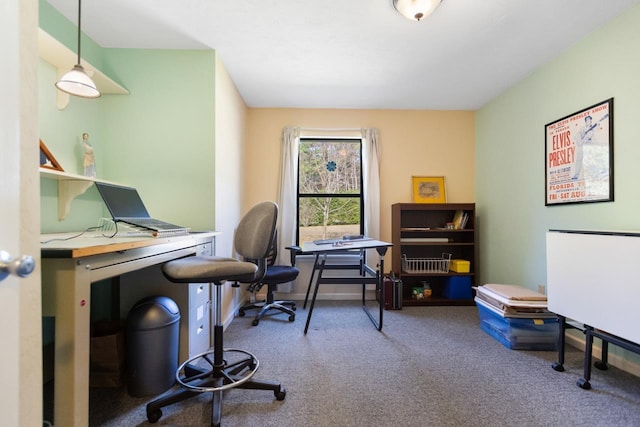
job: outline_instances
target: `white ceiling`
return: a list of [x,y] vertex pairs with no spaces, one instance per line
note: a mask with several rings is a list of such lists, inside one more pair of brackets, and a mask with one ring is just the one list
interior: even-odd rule
[[[84,0],[82,4],[82,30],[101,46],[109,48],[216,49],[248,106],[259,107],[473,110],[477,109],[611,19],[640,0],[444,0],[434,14],[420,22],[410,21],[398,14],[389,0]],[[73,22],[77,23],[77,0],[47,0]]]

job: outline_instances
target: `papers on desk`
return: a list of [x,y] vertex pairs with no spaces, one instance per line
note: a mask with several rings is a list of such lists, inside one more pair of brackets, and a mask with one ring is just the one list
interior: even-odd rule
[[354,241],[363,241],[372,240],[374,239],[361,235],[346,235],[339,239],[326,239],[314,240],[312,244],[319,245],[329,245],[327,244],[339,246],[347,244]]
[[346,251],[358,250],[375,249],[392,246],[392,243],[384,242],[371,238],[364,238],[360,239],[355,239],[351,240],[337,239],[335,243],[329,244],[317,244],[311,241],[305,242],[301,245],[302,252],[309,253],[322,253]]

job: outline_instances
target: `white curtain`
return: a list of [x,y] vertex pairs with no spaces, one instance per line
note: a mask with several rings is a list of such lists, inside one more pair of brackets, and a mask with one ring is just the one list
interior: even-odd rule
[[[363,178],[364,210],[365,222],[364,227],[365,235],[376,239],[380,239],[380,193],[379,162],[380,152],[379,133],[378,129],[374,128],[362,128],[363,158]],[[374,268],[379,262],[379,256],[377,252],[373,251],[368,251],[367,258],[367,264]]]
[[380,239],[380,206],[379,161],[380,152],[379,135],[378,129],[374,128],[367,128],[362,129],[363,147],[363,191],[365,204],[364,209],[365,222],[364,227],[365,235],[376,239]]
[[287,265],[290,261],[290,254],[286,247],[295,244],[296,229],[297,225],[296,222],[298,167],[298,150],[300,135],[300,128],[287,127],[283,129],[280,176],[280,186],[278,200],[279,209],[278,222],[279,237],[278,248],[278,256],[277,263]]

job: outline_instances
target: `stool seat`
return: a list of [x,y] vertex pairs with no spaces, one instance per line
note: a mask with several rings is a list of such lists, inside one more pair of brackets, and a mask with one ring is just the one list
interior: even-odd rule
[[210,256],[193,256],[167,262],[163,265],[162,270],[165,276],[171,281],[177,283],[210,283],[219,284],[224,281],[249,281],[254,278],[258,270],[258,266],[252,262],[240,261],[236,259],[230,258]]

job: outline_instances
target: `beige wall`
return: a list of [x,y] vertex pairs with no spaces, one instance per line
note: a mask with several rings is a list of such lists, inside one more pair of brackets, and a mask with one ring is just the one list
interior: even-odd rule
[[391,240],[391,204],[399,202],[411,202],[411,176],[445,176],[447,202],[473,202],[475,165],[474,112],[468,111],[363,110],[312,109],[284,109],[250,108],[247,116],[246,153],[244,158],[245,176],[243,204],[245,208],[265,199],[276,200],[279,184],[281,130],[286,126],[298,126],[304,128],[352,128],[375,127],[379,129],[382,150],[380,163],[381,195],[381,240]]
[[[237,224],[246,211],[243,207],[242,197],[245,179],[241,161],[245,151],[244,146],[247,108],[236,87],[216,52],[215,69],[215,130],[215,164],[214,168],[215,182],[201,183],[211,188],[215,198],[215,229],[222,233],[216,240],[216,254],[222,256],[233,256],[233,236]],[[235,310],[242,302],[242,297],[237,290],[227,283],[223,290],[222,299],[222,320],[226,325],[232,321]]]

